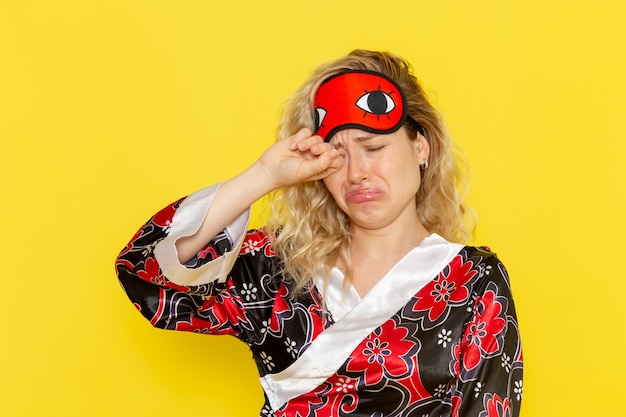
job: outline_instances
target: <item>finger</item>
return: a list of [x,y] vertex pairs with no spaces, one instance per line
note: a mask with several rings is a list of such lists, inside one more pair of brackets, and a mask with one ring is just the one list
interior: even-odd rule
[[303,140],[312,136],[312,132],[310,129],[306,128],[302,128],[294,135],[290,137],[290,142],[289,146],[290,150],[294,150],[298,149],[298,144]]
[[320,159],[325,159],[328,161],[328,165],[325,169],[323,178],[334,173],[338,171],[344,167],[345,161],[340,155],[338,151],[333,148],[332,150],[328,151],[320,156]]
[[[312,147],[318,145],[322,145],[324,142],[320,136],[314,135],[316,136],[310,136],[302,139],[298,141],[296,149],[301,152],[312,152]],[[318,151],[314,153],[318,155],[321,154],[319,151],[320,150],[324,151],[325,147],[321,147]]]
[[309,151],[312,154],[316,156],[320,156],[325,153],[335,149],[335,147],[329,143],[316,141],[310,146]]
[[317,158],[308,160],[301,165],[302,170],[301,175],[309,180],[315,180],[323,178],[337,171],[343,167],[343,160],[335,149],[331,149],[318,157]]

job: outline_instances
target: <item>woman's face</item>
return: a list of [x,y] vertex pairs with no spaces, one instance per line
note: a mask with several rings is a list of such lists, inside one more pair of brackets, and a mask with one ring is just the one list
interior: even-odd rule
[[375,134],[356,129],[348,129],[337,132],[330,141],[336,148],[345,162],[342,169],[324,179],[324,183],[338,205],[351,219],[354,226],[369,229],[380,229],[394,225],[402,225],[409,221],[414,222],[417,216],[415,197],[421,183],[420,166],[429,155],[429,146],[424,137],[418,134],[416,139],[410,139],[404,127],[391,134]]

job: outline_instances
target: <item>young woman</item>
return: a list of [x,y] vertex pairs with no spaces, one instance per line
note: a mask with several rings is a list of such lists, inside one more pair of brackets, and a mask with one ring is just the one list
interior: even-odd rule
[[[199,191],[168,206],[151,218],[135,235],[116,260],[118,276],[129,297],[151,324],[160,328],[237,336],[251,348],[266,399],[261,416],[518,416],[522,393],[522,354],[516,317],[506,270],[496,256],[486,248],[463,246],[472,229],[464,217],[466,212],[458,191],[462,185],[448,136],[437,111],[428,102],[407,61],[388,53],[359,50],[320,67],[292,98],[280,123],[278,139],[249,169],[223,183]],[[273,216],[264,229],[246,231],[250,204],[269,193],[272,197]]]

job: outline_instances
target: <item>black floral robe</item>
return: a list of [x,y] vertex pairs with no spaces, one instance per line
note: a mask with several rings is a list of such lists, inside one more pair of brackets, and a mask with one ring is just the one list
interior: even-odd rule
[[522,396],[522,355],[519,332],[506,269],[495,255],[487,249],[453,244],[433,233],[401,260],[362,298],[352,289],[341,291],[342,273],[335,268],[326,286],[321,280],[304,296],[292,297],[290,281],[280,275],[280,262],[263,230],[246,231],[248,216],[243,215],[216,237],[186,265],[179,265],[174,244],[177,238],[193,233],[199,226],[218,186],[213,186],[180,200],[158,212],[135,235],[119,255],[116,264],[119,279],[130,299],[151,324],[159,328],[235,336],[249,346],[258,369],[266,400],[260,415],[278,417],[381,416],[410,416],[425,417],[454,416],[501,417],[518,415]]

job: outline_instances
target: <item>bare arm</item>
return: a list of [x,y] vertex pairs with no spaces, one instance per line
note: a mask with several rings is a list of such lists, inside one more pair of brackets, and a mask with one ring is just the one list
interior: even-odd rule
[[256,201],[268,193],[278,188],[308,181],[322,179],[341,168],[343,162],[332,145],[323,142],[319,136],[311,136],[311,130],[303,129],[289,139],[277,142],[267,149],[259,159],[246,170],[223,183],[218,190],[201,226],[194,235],[183,237],[176,242],[179,260],[183,263],[195,256],[208,242],[252,205]]

